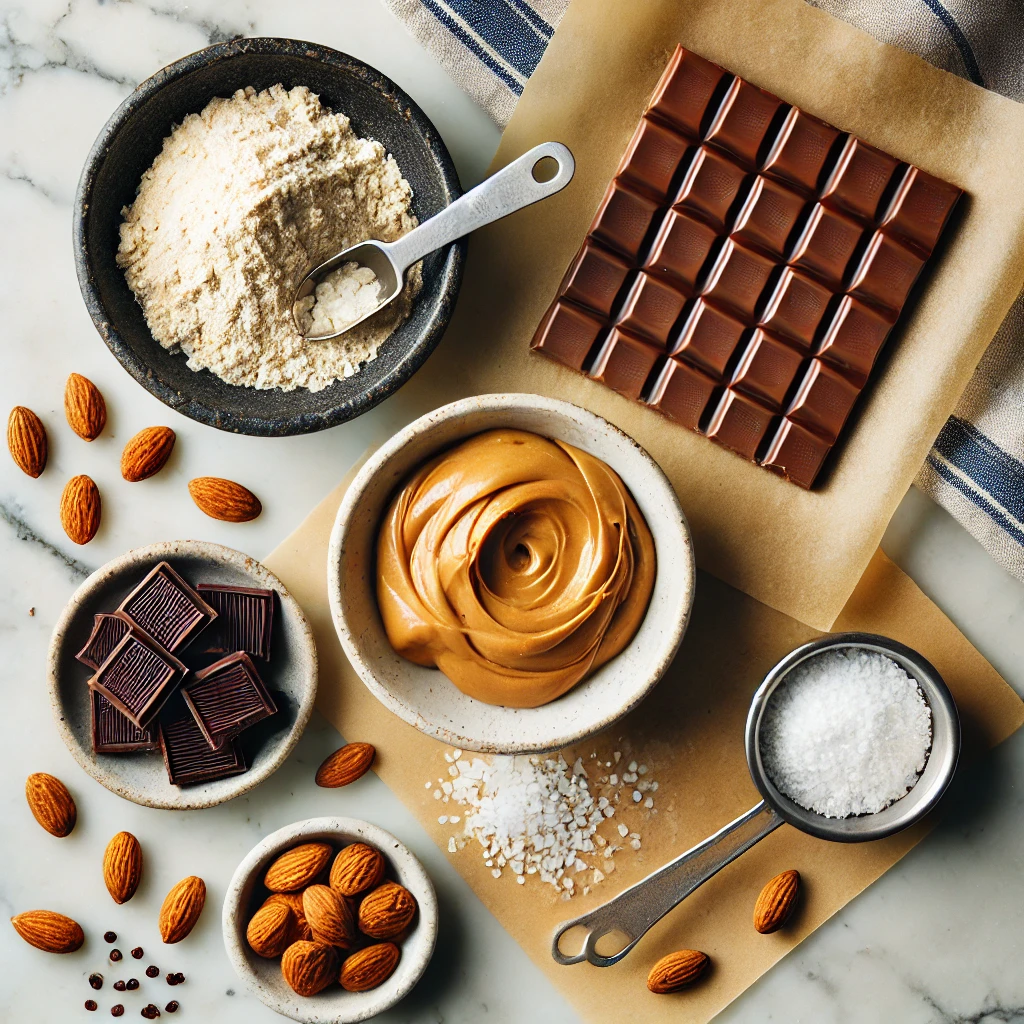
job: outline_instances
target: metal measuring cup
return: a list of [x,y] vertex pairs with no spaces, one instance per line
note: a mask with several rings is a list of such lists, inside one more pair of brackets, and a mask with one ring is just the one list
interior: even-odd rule
[[[857,842],[884,838],[915,824],[934,807],[951,781],[958,759],[960,743],[959,717],[952,696],[936,669],[917,652],[893,640],[870,634],[851,632],[831,635],[801,646],[785,657],[770,671],[752,699],[745,726],[745,748],[749,772],[763,799],[756,806],[694,847],[596,909],[560,925],[552,939],[552,958],[565,965],[587,961],[597,966],[610,966],[620,962],[655,923],[715,874],[785,822],[817,838],[839,842]],[[932,741],[925,767],[913,788],[905,796],[876,813],[837,819],[805,809],[780,792],[765,772],[760,749],[761,722],[769,697],[797,665],[827,650],[853,648],[878,652],[894,660],[917,682],[932,713]],[[580,926],[587,929],[580,952],[570,955],[561,951],[560,942],[569,931]],[[619,949],[599,954],[596,944],[605,937]]]

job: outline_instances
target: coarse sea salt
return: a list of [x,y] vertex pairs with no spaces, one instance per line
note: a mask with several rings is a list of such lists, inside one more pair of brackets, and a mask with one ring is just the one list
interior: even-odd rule
[[774,691],[766,704],[760,731],[761,753],[765,771],[780,791],[803,807],[832,818],[875,813],[904,796],[915,784],[926,763],[931,743],[931,712],[917,684],[898,663],[878,652],[852,648],[822,652],[797,666]]

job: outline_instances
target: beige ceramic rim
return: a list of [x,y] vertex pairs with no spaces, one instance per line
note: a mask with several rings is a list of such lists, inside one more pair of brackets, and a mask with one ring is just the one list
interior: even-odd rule
[[[61,738],[76,760],[89,775],[110,791],[135,803],[160,809],[187,810],[216,806],[256,788],[284,763],[301,736],[312,714],[318,682],[318,667],[315,640],[305,613],[278,577],[261,563],[244,553],[219,544],[195,540],[161,542],[132,549],[98,568],[80,585],[66,605],[52,633],[47,653],[47,682],[51,706]],[[59,656],[66,632],[85,601],[110,578],[142,561],[172,559],[184,555],[206,559],[229,567],[249,577],[253,585],[275,590],[282,606],[286,606],[299,631],[295,646],[306,662],[304,672],[309,682],[298,705],[295,721],[289,731],[276,740],[270,757],[258,767],[224,780],[216,794],[202,797],[186,788],[180,790],[182,797],[175,802],[155,797],[142,788],[117,781],[91,753],[82,747],[66,719],[59,684]]]
[[[222,910],[222,929],[226,951],[238,976],[261,1001],[276,1012],[307,1024],[353,1024],[381,1013],[403,999],[420,980],[432,956],[438,931],[438,907],[433,883],[417,857],[391,833],[369,822],[344,817],[326,817],[303,820],[281,828],[256,845],[238,866],[228,886]],[[395,972],[380,987],[358,994],[335,988],[306,999],[297,995],[284,982],[278,961],[259,958],[248,946],[246,939],[247,913],[257,875],[277,855],[301,841],[365,842],[383,853],[389,865],[390,875],[412,893],[418,904],[417,916],[410,932],[400,945],[402,954]]]
[[[491,394],[460,400],[430,412],[397,433],[367,460],[345,493],[337,514],[328,552],[327,579],[332,618],[346,656],[365,685],[387,708],[422,732],[454,747],[489,753],[513,754],[556,750],[593,735],[634,709],[659,681],[678,650],[691,616],[695,581],[695,563],[690,529],[671,483],[651,456],[633,439],[602,417],[567,402],[530,394]],[[490,706],[466,697],[435,670],[426,669],[401,659],[387,644],[374,595],[367,590],[375,574],[373,547],[377,529],[368,537],[365,518],[372,513],[379,519],[388,500],[409,470],[410,451],[422,451],[413,464],[473,434],[498,426],[511,426],[557,437],[607,461],[629,487],[654,534],[659,568],[649,610],[634,640],[622,653],[561,698],[540,708],[520,709]],[[396,692],[387,682],[387,676],[416,679],[418,700]]]

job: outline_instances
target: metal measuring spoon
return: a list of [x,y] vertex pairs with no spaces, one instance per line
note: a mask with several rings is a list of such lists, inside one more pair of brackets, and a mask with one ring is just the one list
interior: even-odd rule
[[[770,671],[752,699],[745,726],[746,757],[751,776],[763,798],[760,803],[721,830],[595,910],[560,925],[552,940],[552,956],[558,963],[566,965],[587,961],[597,966],[610,966],[620,962],[655,923],[707,880],[785,822],[817,838],[840,842],[855,842],[885,838],[916,823],[934,807],[952,779],[959,753],[960,727],[955,703],[940,675],[928,661],[912,649],[884,637],[860,633],[839,633],[802,645],[784,658]],[[785,796],[774,786],[763,767],[760,749],[760,727],[768,698],[791,670],[812,656],[837,648],[856,648],[879,652],[897,662],[918,683],[932,714],[932,742],[926,765],[915,786],[905,796],[876,813],[838,819],[807,810]],[[581,951],[571,955],[561,952],[560,941],[572,928],[587,928]],[[621,938],[620,949],[605,956],[595,946],[604,937]]]
[[[570,150],[560,143],[548,142],[535,147],[456,200],[443,210],[394,242],[367,240],[345,249],[311,270],[299,285],[292,303],[293,318],[299,333],[303,334],[302,318],[296,305],[315,292],[316,287],[329,273],[345,263],[353,263],[369,268],[376,276],[379,289],[376,307],[335,333],[303,336],[310,341],[324,341],[344,334],[392,301],[401,291],[407,270],[426,255],[453,242],[479,228],[561,191],[572,180],[575,164]],[[541,182],[535,176],[535,167],[546,158],[556,161],[557,167],[551,177]]]

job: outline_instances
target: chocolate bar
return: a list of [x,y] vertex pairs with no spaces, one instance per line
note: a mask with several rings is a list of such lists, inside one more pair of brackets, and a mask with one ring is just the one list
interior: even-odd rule
[[157,644],[148,636],[133,630],[124,636],[88,683],[90,687],[99,692],[138,728],[145,728],[188,672],[187,668],[176,658]]
[[196,591],[217,612],[217,618],[203,634],[202,647],[205,652],[224,654],[243,651],[254,657],[266,660],[270,659],[274,604],[274,592],[270,590],[209,584],[198,584]]
[[146,633],[170,653],[189,643],[197,634],[216,618],[217,614],[183,578],[166,562],[160,562],[124,600],[118,610],[134,625]]
[[197,723],[210,746],[214,748],[238,735],[244,730],[276,712],[277,708],[247,653],[239,651],[198,672],[181,692]]
[[82,649],[75,655],[76,659],[94,671],[98,670],[114,648],[131,629],[131,623],[126,619],[117,615],[101,613],[95,615],[93,628],[88,639]]
[[836,441],[949,218],[962,190],[836,129],[679,46],[660,81],[598,210],[590,230],[534,336],[531,347],[808,489]]
[[227,740],[215,749],[211,747],[188,707],[181,706],[175,709],[175,713],[160,722],[160,742],[169,781],[172,785],[183,786],[223,778],[243,773],[248,770],[238,739]]
[[125,753],[155,749],[158,747],[157,730],[154,722],[142,730],[124,715],[97,690],[91,690],[91,720],[92,748],[94,753]]

